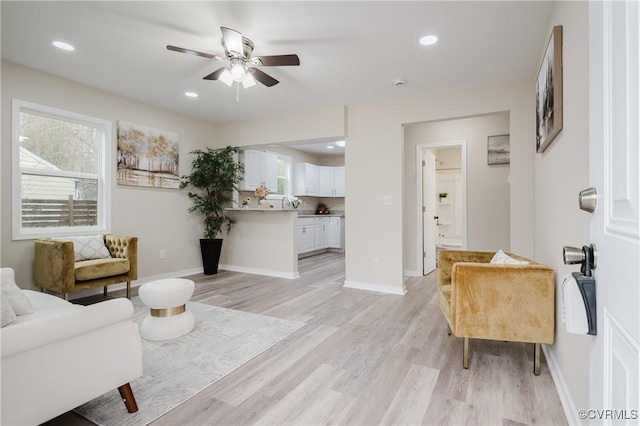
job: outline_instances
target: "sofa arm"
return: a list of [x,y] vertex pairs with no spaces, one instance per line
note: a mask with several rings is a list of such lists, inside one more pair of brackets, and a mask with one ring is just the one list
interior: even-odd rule
[[130,264],[130,269],[128,274],[131,280],[137,279],[137,248],[138,238],[134,237],[106,234],[104,237],[106,245],[110,252],[110,253],[113,258],[125,258],[129,260]]
[[17,355],[82,335],[90,333],[117,323],[130,322],[135,326],[132,320],[133,312],[133,306],[128,298],[118,298],[87,306],[74,305],[74,309],[66,310],[58,314],[30,320],[6,327],[2,329],[2,342],[1,353],[2,359]]
[[73,290],[75,282],[74,251],[73,242],[48,239],[35,240],[34,247],[34,279],[35,283],[38,287],[61,293],[67,293]]
[[438,262],[438,286],[448,285],[451,284],[451,276],[453,265],[459,262],[466,262],[489,263],[496,252],[469,251],[463,250],[444,250],[439,253]]
[[456,263],[452,269],[451,307],[452,327],[456,336],[513,341],[552,344],[554,339],[555,301],[555,282],[553,269],[540,264],[526,265],[512,265],[481,263]]

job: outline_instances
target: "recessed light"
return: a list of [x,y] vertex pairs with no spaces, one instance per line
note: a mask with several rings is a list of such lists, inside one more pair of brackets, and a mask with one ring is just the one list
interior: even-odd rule
[[189,97],[190,98],[197,98],[198,96],[198,94],[194,92],[185,92],[185,96]]
[[327,149],[333,149],[336,148],[332,145],[329,145],[328,144]]
[[438,40],[438,37],[437,37],[433,35],[426,35],[428,36],[423,36],[420,40],[420,44],[424,45],[426,46],[435,44]]
[[75,47],[65,42],[59,41],[53,41],[52,44],[56,47],[62,50],[71,51],[75,50]]

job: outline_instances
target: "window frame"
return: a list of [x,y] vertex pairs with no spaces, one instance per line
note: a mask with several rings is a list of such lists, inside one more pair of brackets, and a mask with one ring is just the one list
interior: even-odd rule
[[[44,237],[60,237],[81,235],[104,234],[111,232],[111,188],[112,166],[113,125],[111,121],[22,100],[13,98],[12,105],[12,240],[26,240]],[[58,171],[51,173],[45,173],[38,169],[22,169],[20,163],[20,116],[22,112],[85,125],[98,129],[99,146],[97,164],[97,170],[96,174],[78,172]],[[97,179],[97,224],[93,226],[76,226],[28,228],[22,226],[22,176],[27,173],[43,176]]]

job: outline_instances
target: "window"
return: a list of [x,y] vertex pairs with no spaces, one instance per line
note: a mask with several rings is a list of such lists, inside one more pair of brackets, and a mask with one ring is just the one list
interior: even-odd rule
[[270,194],[274,198],[290,197],[292,195],[291,182],[291,157],[276,153],[277,157],[277,165],[276,169],[277,179],[277,191]]
[[106,233],[110,231],[110,149],[112,124],[108,121],[14,99],[12,106],[12,120],[13,214],[13,240],[53,236]]

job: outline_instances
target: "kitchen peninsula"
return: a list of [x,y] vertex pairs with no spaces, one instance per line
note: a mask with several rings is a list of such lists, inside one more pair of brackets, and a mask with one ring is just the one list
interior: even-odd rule
[[236,221],[230,233],[224,236],[220,264],[221,269],[232,271],[293,279],[299,277],[298,266],[297,239],[297,225],[298,211],[293,209],[255,208],[230,208],[225,211]]
[[344,250],[344,214],[315,215],[293,209],[259,208],[231,208],[225,210],[235,221],[232,231],[224,237],[220,263],[220,268],[225,270],[292,279],[299,277],[298,266],[298,256],[306,256],[322,250]]

